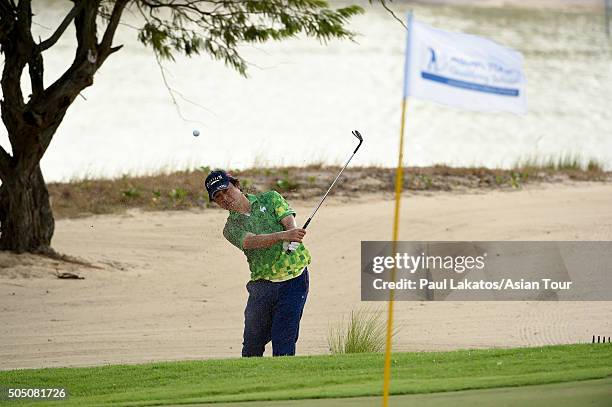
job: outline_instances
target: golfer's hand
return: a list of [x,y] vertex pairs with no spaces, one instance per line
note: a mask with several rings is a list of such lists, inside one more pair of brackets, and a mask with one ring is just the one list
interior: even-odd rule
[[292,252],[296,250],[299,247],[300,243],[298,242],[285,242],[287,241],[283,242],[283,251],[288,252]]
[[288,242],[296,242],[301,243],[306,233],[306,229],[294,228],[296,229],[292,229],[285,231],[282,240]]

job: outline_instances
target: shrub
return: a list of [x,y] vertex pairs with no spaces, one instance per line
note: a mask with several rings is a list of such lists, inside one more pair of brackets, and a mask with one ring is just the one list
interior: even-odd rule
[[[330,327],[328,335],[328,344],[332,354],[355,353],[368,353],[383,352],[386,341],[386,320],[383,316],[380,310],[361,309],[356,311],[352,310],[348,322],[343,321],[335,326]],[[394,329],[393,336],[397,335],[397,330]]]

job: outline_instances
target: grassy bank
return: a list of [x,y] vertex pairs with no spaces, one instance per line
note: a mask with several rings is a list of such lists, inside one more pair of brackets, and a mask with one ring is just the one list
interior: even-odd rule
[[[211,168],[202,167],[195,170],[145,176],[126,176],[113,180],[95,179],[85,179],[62,183],[50,183],[49,188],[54,214],[58,218],[73,217],[121,212],[127,209],[138,208],[145,210],[177,210],[195,208],[205,208],[211,206],[203,187],[203,180]],[[590,163],[582,168],[576,160],[563,160],[540,163],[532,160],[517,165],[515,169],[509,170],[481,168],[459,168],[440,166],[406,168],[403,183],[404,190],[413,191],[461,191],[519,189],[526,183],[576,181],[612,181],[612,173],[603,171],[597,163]],[[244,191],[254,193],[274,189],[290,199],[308,199],[324,193],[341,168],[333,166],[310,165],[306,167],[256,168],[231,172],[241,180]],[[356,196],[365,193],[393,193],[396,172],[393,168],[372,167],[351,167],[346,169],[331,195]]]
[[[0,372],[0,383],[6,387],[67,387],[71,397],[61,405],[114,405],[135,406],[208,402],[259,400],[270,400],[370,396],[379,395],[382,387],[383,354],[349,354],[341,355],[283,358],[257,358],[157,363],[138,365],[121,365],[85,368],[66,368],[6,371]],[[392,394],[409,394],[519,386],[603,378],[612,375],[612,344],[598,345],[585,344],[527,348],[421,353],[397,353],[393,355],[393,371]],[[34,402],[39,407],[46,403]]]

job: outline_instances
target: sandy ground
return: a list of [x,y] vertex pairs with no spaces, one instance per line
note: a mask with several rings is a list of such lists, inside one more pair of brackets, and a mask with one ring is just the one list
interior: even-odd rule
[[[92,262],[99,268],[89,268],[31,256],[0,254],[0,369],[132,363],[162,360],[238,357],[240,352],[248,270],[244,256],[222,238],[221,231],[227,213],[211,209],[199,212],[131,212],[127,214],[58,221],[53,245],[57,250]],[[612,184],[590,183],[530,186],[520,191],[471,194],[404,195],[401,223],[402,240],[612,240]],[[473,347],[504,347],[583,342],[589,341],[592,334],[612,335],[612,302],[396,302],[396,323],[402,327],[395,344],[395,350],[443,350]],[[394,206],[390,196],[368,195],[353,201],[331,197],[310,227],[306,242],[314,257],[311,266],[311,290],[302,323],[298,354],[327,354],[328,325],[336,323],[360,305],[360,240],[389,240]],[[301,223],[316,201],[294,202]],[[86,278],[81,280],[56,279],[54,272],[72,271]],[[384,311],[386,303],[375,303]]]

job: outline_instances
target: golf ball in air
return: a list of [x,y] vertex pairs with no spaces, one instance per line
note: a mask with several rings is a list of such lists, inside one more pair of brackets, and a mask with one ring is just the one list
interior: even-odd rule
[[200,131],[196,129],[194,130],[193,131],[193,135],[194,137],[198,137],[200,135]]

